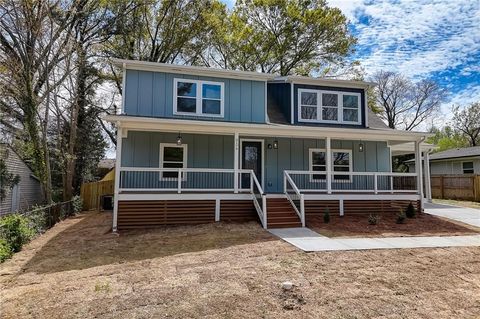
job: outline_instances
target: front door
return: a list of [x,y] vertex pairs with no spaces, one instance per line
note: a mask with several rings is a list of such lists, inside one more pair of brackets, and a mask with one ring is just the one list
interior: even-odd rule
[[[244,140],[241,144],[241,169],[249,169],[253,170],[260,184],[262,183],[262,142],[258,141],[252,141]],[[250,188],[250,176],[247,174],[242,174],[242,188]]]

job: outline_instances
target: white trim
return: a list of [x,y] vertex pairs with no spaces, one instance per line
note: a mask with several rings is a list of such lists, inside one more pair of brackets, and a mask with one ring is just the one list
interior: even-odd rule
[[126,65],[124,62],[122,65],[122,104],[120,108],[120,114],[124,114],[125,103],[126,97]]
[[326,127],[300,126],[276,124],[236,123],[232,122],[185,119],[160,118],[156,118],[122,115],[107,115],[102,118],[111,122],[122,122],[122,126],[128,129],[140,131],[150,131],[177,132],[180,130],[185,133],[203,133],[208,132],[208,134],[232,134],[236,132],[243,135],[251,135],[254,131],[256,136],[277,137],[288,137],[293,138],[297,137],[318,139],[318,136],[329,137],[337,139],[346,139],[351,140],[353,135],[356,139],[378,141],[399,141],[410,142],[434,135],[430,133],[406,131],[387,129],[364,129],[341,127]]
[[115,169],[114,192],[114,207],[113,212],[112,229],[113,233],[117,231],[118,209],[119,192],[120,186],[120,178],[121,164],[122,142],[122,127],[117,123],[117,135],[116,160]]
[[[331,156],[332,158],[331,163],[331,167],[330,171],[331,171],[333,177],[336,175],[345,175],[350,174],[348,181],[352,181],[351,177],[353,172],[353,153],[351,149],[331,149]],[[335,165],[333,159],[333,153],[340,152],[349,154],[349,172],[334,172]],[[312,156],[313,152],[321,152],[325,153],[325,159],[327,159],[327,153],[326,149],[314,148],[309,148],[309,171],[314,171],[313,168]],[[312,174],[310,177],[310,182],[322,182],[327,180],[325,179],[314,179]],[[327,160],[325,164],[326,169],[323,175],[327,175],[328,167]],[[322,171],[316,171],[315,170],[316,174],[322,175]],[[362,173],[361,171],[356,173]],[[347,181],[342,179],[341,181]],[[334,178],[331,180],[334,181]]]
[[[224,116],[224,103],[225,99],[224,92],[224,82],[220,82],[199,80],[188,79],[180,78],[174,78],[173,89],[173,115],[192,116],[206,117],[223,118]],[[220,95],[220,114],[203,113],[202,108],[202,103],[204,99],[215,100],[219,100],[217,99],[203,98],[203,84],[212,85],[216,85],[220,86],[221,90]],[[196,84],[196,97],[181,97],[177,96],[178,91],[177,86],[179,82],[190,83]],[[182,112],[178,111],[177,106],[178,98],[184,98],[195,99],[196,103],[196,113]]]
[[[185,144],[178,145],[174,143],[160,143],[159,158],[159,168],[162,169],[169,169],[171,168],[166,168],[162,165],[164,165],[164,151],[165,147],[172,148],[182,148],[183,150],[183,157],[182,168],[187,168],[188,150],[188,146],[189,145]],[[163,177],[163,172],[160,172],[160,180],[163,181],[171,181],[178,180],[178,178],[170,177]],[[182,181],[186,181],[187,177],[186,179],[187,174],[186,174],[182,177]],[[140,171],[145,168],[140,168],[139,171]]]
[[220,220],[220,199],[218,198],[216,199],[215,208],[215,222],[219,222]]
[[[329,90],[307,89],[302,88],[298,89],[297,96],[297,108],[298,122],[313,123],[343,124],[352,125],[361,125],[361,94],[356,92],[348,92]],[[317,98],[317,105],[312,105],[309,107],[316,107],[317,111],[317,119],[303,119],[301,116],[302,103],[301,102],[301,93],[312,93],[316,94]],[[343,95],[357,96],[358,105],[356,109],[357,111],[357,121],[343,121],[343,112],[345,109],[349,110],[354,110],[354,108],[345,108],[343,104]],[[336,107],[323,106],[323,94],[336,94],[338,99]],[[323,120],[323,108],[337,108],[337,120]],[[304,105],[308,107],[310,105]]]
[[238,181],[239,181],[238,177],[239,163],[239,157],[240,159],[239,150],[239,135],[240,134],[236,133],[234,135],[234,192],[237,193],[238,193],[239,185]]
[[[473,160],[463,160],[465,161],[461,161],[461,165],[462,175],[476,174],[475,173],[475,168]],[[472,163],[472,168],[473,172],[471,173],[466,173],[464,172],[465,170],[463,166],[464,163]]]
[[420,200],[420,196],[417,194],[357,194],[316,194],[304,193],[304,200],[341,200],[339,199],[348,200]]
[[[261,144],[261,153],[262,159],[261,163],[262,167],[261,186],[263,190],[264,188],[264,182],[265,170],[264,172],[265,164],[264,166],[265,158],[264,143],[264,139],[258,139],[244,138],[240,138],[239,160],[239,162],[240,170],[244,170],[242,157],[243,143],[244,141],[249,142],[260,142]],[[240,178],[239,183],[242,182]]]
[[153,193],[147,194],[134,194],[124,193],[119,195],[119,200],[132,200],[136,201],[153,200],[214,200],[218,199],[223,200],[232,200],[236,199],[241,200],[247,200],[251,201],[252,197],[251,193],[246,193],[236,194],[230,193],[226,194],[216,193],[205,193],[197,194],[193,193],[189,194],[185,193],[180,194],[176,193],[172,193],[168,194],[162,193],[157,194]]
[[[369,112],[368,105],[367,88],[365,88],[364,91],[364,105],[365,123],[365,127],[367,128],[369,127],[368,116],[368,110]],[[360,120],[361,122],[361,119]]]

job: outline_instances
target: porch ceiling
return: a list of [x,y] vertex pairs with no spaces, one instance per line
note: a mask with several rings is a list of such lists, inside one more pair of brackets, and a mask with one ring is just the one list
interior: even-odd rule
[[123,115],[108,115],[103,118],[107,121],[116,123],[124,129],[128,130],[149,131],[177,132],[188,133],[231,135],[236,133],[249,136],[289,137],[294,138],[315,138],[315,139],[328,137],[336,139],[347,139],[381,141],[387,141],[392,144],[396,142],[411,142],[413,151],[413,141],[419,141],[431,135],[430,133],[400,131],[387,129],[323,127],[299,126],[276,124],[240,123],[198,120],[139,117]]
[[[392,155],[392,156],[396,156],[409,154],[413,154],[415,151],[415,147],[414,142],[391,142],[390,144]],[[421,146],[421,151],[430,151],[436,148],[436,146],[432,144],[426,143],[422,143]]]

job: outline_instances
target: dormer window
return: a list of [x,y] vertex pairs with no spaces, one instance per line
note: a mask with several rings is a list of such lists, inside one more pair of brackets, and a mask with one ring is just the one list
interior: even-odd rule
[[359,125],[361,121],[360,116],[360,93],[330,91],[306,89],[298,89],[298,99],[299,103],[298,116],[299,122],[332,123]]
[[185,79],[174,79],[174,114],[179,115],[188,115],[214,117],[224,117],[224,84],[221,82],[216,82]]

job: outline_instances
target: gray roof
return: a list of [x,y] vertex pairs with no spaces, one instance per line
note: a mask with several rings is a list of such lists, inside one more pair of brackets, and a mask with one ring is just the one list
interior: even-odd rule
[[368,125],[370,128],[381,129],[389,129],[388,125],[385,124],[378,115],[373,112],[370,108],[366,108],[368,109]]
[[451,149],[433,154],[430,156],[430,160],[436,160],[453,158],[468,157],[480,156],[480,146],[476,146],[474,147],[461,148]]
[[[480,156],[480,146],[476,146],[474,147],[461,148],[451,149],[436,153],[431,154],[430,157],[430,161],[446,159],[462,158]],[[412,159],[405,161],[405,163],[411,163],[415,162],[415,159]]]

